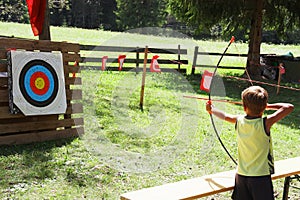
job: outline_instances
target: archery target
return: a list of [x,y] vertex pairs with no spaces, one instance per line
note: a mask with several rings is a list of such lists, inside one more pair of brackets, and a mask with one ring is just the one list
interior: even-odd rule
[[12,106],[16,106],[17,108],[12,108],[14,111],[18,109],[25,115],[39,115],[60,114],[65,113],[67,107],[66,98],[65,85],[62,54],[60,53],[32,52],[20,51],[10,51],[9,56],[10,60],[9,65],[10,70],[9,75],[11,87],[11,96],[10,101],[12,101]]

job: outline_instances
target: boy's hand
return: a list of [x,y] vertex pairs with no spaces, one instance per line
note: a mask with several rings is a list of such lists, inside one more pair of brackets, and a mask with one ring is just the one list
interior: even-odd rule
[[207,100],[206,107],[206,111],[210,114],[212,114],[212,104],[210,100],[208,102]]
[[206,103],[206,111],[210,114],[212,114],[223,120],[225,120],[232,123],[236,123],[237,117],[239,116],[228,114],[220,110],[219,110],[213,106],[210,100]]

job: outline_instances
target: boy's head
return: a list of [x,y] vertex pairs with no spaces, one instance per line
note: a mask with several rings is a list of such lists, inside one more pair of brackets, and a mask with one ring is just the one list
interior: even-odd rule
[[265,109],[267,105],[268,99],[268,95],[267,91],[263,88],[259,86],[253,86],[249,87],[242,92],[242,96],[243,104],[245,109],[247,108],[250,113],[255,116],[260,115],[262,114]]

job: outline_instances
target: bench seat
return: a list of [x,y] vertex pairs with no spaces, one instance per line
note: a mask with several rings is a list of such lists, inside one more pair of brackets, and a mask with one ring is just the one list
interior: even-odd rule
[[[121,200],[154,200],[152,199],[159,200],[192,199],[195,199],[219,193],[232,190],[234,186],[234,179],[236,170],[227,171],[218,173],[190,179],[162,185],[143,189],[126,193],[121,195]],[[275,174],[271,176],[273,180],[290,176],[300,174],[300,157],[296,157],[275,162]]]

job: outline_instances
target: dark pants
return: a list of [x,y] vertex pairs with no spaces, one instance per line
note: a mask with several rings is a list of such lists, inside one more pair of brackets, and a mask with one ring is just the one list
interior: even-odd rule
[[273,184],[272,183],[271,176],[264,176],[252,177],[244,176],[236,174],[235,179],[235,183],[234,190],[232,195],[232,199],[237,200],[274,200]]

